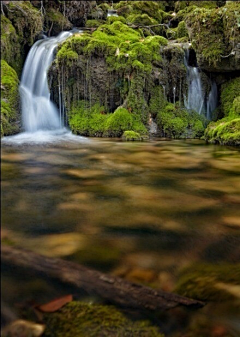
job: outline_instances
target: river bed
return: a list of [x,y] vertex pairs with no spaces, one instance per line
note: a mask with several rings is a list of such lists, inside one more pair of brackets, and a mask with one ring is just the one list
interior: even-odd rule
[[[88,139],[74,136],[54,141],[48,138],[43,142],[25,140],[14,142],[2,141],[2,237],[3,241],[49,256],[65,258],[108,273],[112,273],[126,279],[168,291],[180,289],[179,283],[185,270],[198,266],[218,268],[226,266],[226,270],[240,263],[240,151],[236,148],[207,145],[202,141],[165,141],[156,139],[148,142],[125,142],[115,139]],[[212,325],[215,330],[219,325],[231,336],[240,336],[240,285],[230,279],[221,282],[222,290],[233,297],[224,296],[217,299],[211,296],[206,307],[194,313],[184,313],[184,319],[180,322],[181,314],[175,312],[175,320],[170,319],[171,314],[164,314],[165,324],[160,328],[169,336],[175,336],[179,330],[188,331],[193,324]],[[26,301],[44,302],[68,293],[71,289],[3,265],[2,279],[3,301],[14,307]],[[75,294],[77,296],[96,300],[91,296]],[[197,289],[192,294],[197,296]],[[209,288],[208,281],[204,286]]]

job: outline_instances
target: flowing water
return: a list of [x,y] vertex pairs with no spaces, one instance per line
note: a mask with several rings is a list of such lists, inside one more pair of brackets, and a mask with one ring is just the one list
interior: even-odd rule
[[199,114],[204,114],[208,120],[212,120],[212,115],[213,111],[217,108],[218,100],[218,96],[217,85],[213,80],[211,83],[211,89],[206,100],[204,90],[202,86],[201,75],[200,69],[195,66],[191,66],[188,64],[189,60],[189,50],[186,50],[186,54],[184,60],[185,65],[187,69],[188,93],[184,100],[185,100],[184,104],[187,109],[196,111]]
[[[9,142],[7,138],[3,139],[2,154],[2,236],[4,241],[53,257],[59,257],[78,262],[90,267],[120,276],[126,279],[173,292],[184,268],[206,264],[212,268],[224,266],[233,266],[240,262],[240,178],[240,152],[235,148],[206,145],[201,141],[154,141],[139,143],[126,143],[115,140],[105,140],[87,139],[79,137],[77,141],[68,138],[63,141],[49,139],[42,142],[28,144],[24,141]],[[178,312],[170,311],[160,318],[162,330],[169,336],[176,336],[177,332],[187,330],[197,321],[203,326],[220,325],[229,332],[229,336],[239,336],[239,302],[240,296],[239,285],[231,284],[231,275],[228,282],[222,285],[226,292],[234,293],[234,300],[222,299],[217,302],[208,303],[205,308],[192,312]],[[31,300],[38,302],[45,302],[73,291],[76,298],[82,298],[76,291],[37,277],[29,272],[23,272],[3,265],[2,275],[3,301],[17,308],[17,304]],[[221,285],[210,283],[201,286],[200,292],[206,291],[210,287]],[[95,301],[91,293],[85,300]],[[204,336],[217,336],[206,333]]]
[[63,128],[63,121],[55,104],[51,101],[47,78],[47,72],[54,58],[54,53],[58,45],[78,30],[74,30],[72,31],[60,33],[57,37],[45,38],[36,42],[32,47],[27,57],[23,70],[20,87],[20,92],[23,124],[23,126],[25,131],[29,133],[41,130],[57,130]]

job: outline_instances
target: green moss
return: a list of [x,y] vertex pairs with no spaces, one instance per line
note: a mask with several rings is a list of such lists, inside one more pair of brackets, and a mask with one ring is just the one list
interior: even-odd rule
[[179,22],[177,29],[177,38],[179,38],[188,37],[188,31],[186,25],[184,21],[180,21],[182,22]]
[[191,32],[191,40],[193,47],[196,51],[198,57],[206,61],[211,65],[216,66],[217,62],[221,62],[221,57],[230,53],[236,44],[240,42],[239,35],[238,19],[240,11],[240,3],[229,2],[223,7],[211,9],[203,7],[199,7],[193,6],[188,9],[189,12],[186,16],[186,9],[185,12],[185,17],[187,24],[190,28]]
[[54,8],[50,7],[51,8],[47,8],[45,18],[45,24],[48,29],[51,29],[51,33],[52,35],[56,35],[60,33],[61,31],[70,29],[71,27],[72,29],[72,25],[66,17],[58,10]]
[[69,117],[69,124],[73,132],[79,134],[86,136],[94,136],[100,137],[104,136],[113,137],[121,137],[125,130],[132,130],[141,134],[142,135],[148,133],[145,127],[138,118],[139,117],[129,113],[129,111],[124,108],[119,107],[114,113],[106,113],[104,107],[96,104],[92,107],[86,107],[86,102],[80,101],[77,106],[72,108]]
[[198,264],[199,265],[194,265],[186,269],[181,272],[180,277],[175,290],[179,294],[192,298],[205,301],[220,301],[234,298],[234,295],[231,294],[231,285],[240,285],[240,264],[229,265],[231,264],[222,265]]
[[79,134],[86,136],[92,136],[99,137],[103,136],[105,130],[105,126],[107,119],[109,115],[105,112],[105,108],[98,104],[94,104],[91,108],[90,106],[86,106],[86,102],[80,100],[77,105],[72,108],[69,114],[69,125],[71,129],[74,133]]
[[2,15],[1,16],[1,55],[2,59],[6,60],[7,63],[16,70],[19,75],[23,62],[21,56],[21,50],[20,39],[16,32],[16,31],[11,22],[9,19]]
[[126,23],[126,19],[122,16],[116,16],[118,17],[114,16],[109,16],[107,19],[107,23],[110,24],[116,21],[120,21],[121,22]]
[[191,4],[196,6],[199,7],[209,9],[213,9],[218,7],[217,5],[217,1],[191,1]]
[[208,127],[205,132],[205,139],[207,142],[220,144],[223,145],[232,145],[239,146],[240,144],[240,118],[234,118],[233,116],[233,120],[230,116],[225,118],[224,118],[215,122],[210,123]]
[[152,90],[151,91],[151,96],[149,106],[149,108],[151,115],[155,118],[160,110],[164,109],[168,102],[166,100],[164,96],[163,87],[161,86],[154,86]]
[[92,20],[87,20],[85,26],[88,28],[97,28],[106,22],[104,20],[90,19]]
[[229,115],[231,111],[236,111],[236,114],[239,115],[238,113],[240,108],[238,102],[240,101],[236,100],[233,108],[233,103],[234,99],[240,96],[240,76],[236,78],[231,80],[222,85],[221,90],[221,99],[222,109],[224,116],[228,116]]
[[129,141],[138,141],[142,140],[142,138],[140,134],[136,132],[132,131],[126,131],[122,134],[124,135],[122,136],[124,140]]
[[192,111],[192,112],[171,103],[169,103],[158,112],[157,119],[157,123],[160,129],[165,137],[174,138],[200,138],[204,135],[205,125],[206,122],[203,116],[198,115],[196,112]]
[[64,42],[57,55],[57,61],[64,63],[68,58],[67,54],[71,51],[88,56],[93,55],[103,56],[105,57],[110,70],[125,71],[123,72],[130,71],[134,69],[138,69],[143,71],[150,72],[152,68],[151,61],[160,59],[160,47],[167,44],[167,40],[160,36],[148,37],[143,39],[138,31],[130,28],[121,21],[116,21],[111,24],[105,24],[99,27],[92,35],[88,34],[76,35]]
[[79,337],[103,337],[120,336],[118,337],[133,336],[145,337],[149,336],[154,337],[163,337],[158,331],[158,329],[150,325],[148,322],[144,321],[135,322],[127,318],[113,307],[100,305],[94,305],[78,302],[71,302],[55,313],[45,314],[43,320],[46,325],[46,329],[43,336],[50,337],[68,337],[72,336]]
[[119,107],[114,113],[110,115],[106,123],[106,131],[109,136],[115,135],[113,136],[121,137],[124,131],[132,129],[133,121],[132,115],[129,112],[129,111],[124,108]]
[[19,101],[18,86],[19,82],[17,74],[14,69],[9,66],[5,60],[1,60],[1,136],[13,134],[19,131],[19,127],[17,123],[19,119]]
[[7,15],[15,29],[18,35],[21,39],[21,43],[32,47],[34,40],[43,29],[43,19],[40,11],[33,6],[29,1],[11,1],[8,6]]

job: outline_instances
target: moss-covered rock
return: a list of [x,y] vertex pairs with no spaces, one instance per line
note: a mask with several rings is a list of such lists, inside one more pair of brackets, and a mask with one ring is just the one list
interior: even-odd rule
[[205,131],[205,140],[210,143],[212,143],[224,145],[228,145],[239,146],[240,144],[240,118],[235,118],[227,117],[222,119],[215,122],[210,123]]
[[19,82],[17,74],[13,68],[7,64],[6,60],[1,60],[1,136],[14,134],[20,131],[20,122],[19,105],[19,101],[18,86]]
[[205,301],[219,301],[236,298],[234,288],[236,292],[236,287],[233,286],[238,286],[239,296],[240,296],[240,264],[228,265],[229,264],[223,265],[199,264],[187,268],[181,272],[180,277],[175,290],[179,294],[192,298]]
[[215,122],[210,123],[208,127],[205,131],[205,137],[206,141],[210,143],[214,143],[224,145],[240,145],[240,78],[238,77],[227,82],[222,85],[221,92],[221,106],[222,112],[225,117]]
[[17,34],[15,29],[11,22],[6,16],[2,15],[1,16],[1,58],[5,60],[6,60],[7,63],[18,72],[19,74],[22,67],[23,62],[23,58],[21,54],[21,43],[20,45],[21,40]]
[[43,18],[40,11],[33,6],[29,1],[10,1],[8,5],[8,10],[7,8],[6,14],[8,18],[11,22],[15,29],[18,35],[21,39],[21,44],[31,47],[36,37],[42,32],[43,28]]
[[69,30],[71,29],[73,25],[72,24],[59,10],[59,9],[52,8],[48,8],[46,11],[44,18],[45,24],[47,30],[49,35],[57,35],[64,30]]
[[197,53],[197,57],[199,66],[207,70],[224,71],[235,71],[236,69],[240,69],[240,58],[239,47],[238,45],[240,41],[239,26],[240,3],[230,1],[223,7],[211,9],[205,7],[191,7],[191,10],[185,17],[188,26],[193,47]]
[[122,136],[125,141],[139,141],[143,139],[139,133],[132,131],[126,131],[122,134],[124,135]]
[[125,315],[118,311],[112,306],[94,305],[78,302],[71,302],[55,313],[44,314],[43,320],[46,325],[46,329],[43,336],[50,337],[73,337],[71,336],[80,337],[105,337],[114,337],[116,336],[123,337],[137,336],[142,337],[163,337],[156,327],[151,326],[148,321],[133,321],[125,317]]
[[236,78],[231,80],[223,84],[221,88],[221,105],[224,116],[228,116],[231,112],[235,114],[236,115],[240,116],[240,109],[239,100],[236,100],[233,108],[233,104],[235,98],[240,97],[240,76]]
[[73,132],[79,134],[86,136],[104,137],[121,137],[125,131],[131,130],[137,132],[142,135],[147,133],[146,129],[139,119],[124,108],[119,107],[114,113],[109,113],[105,112],[105,108],[96,103],[93,107],[86,107],[86,103],[84,101],[80,101],[76,107],[73,107],[69,115],[69,124]]
[[205,125],[206,122],[203,116],[198,115],[196,112],[192,112],[180,107],[179,105],[175,105],[169,102],[164,108],[160,110],[157,116],[157,123],[160,130],[161,130],[164,137],[175,138],[200,138],[204,135]]

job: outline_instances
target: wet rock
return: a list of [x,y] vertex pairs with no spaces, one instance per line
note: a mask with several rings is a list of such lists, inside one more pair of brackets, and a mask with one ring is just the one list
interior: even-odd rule
[[38,324],[31,322],[23,320],[17,320],[12,323],[4,328],[1,332],[1,336],[4,337],[38,337],[42,335],[45,329],[45,326],[41,324]]

